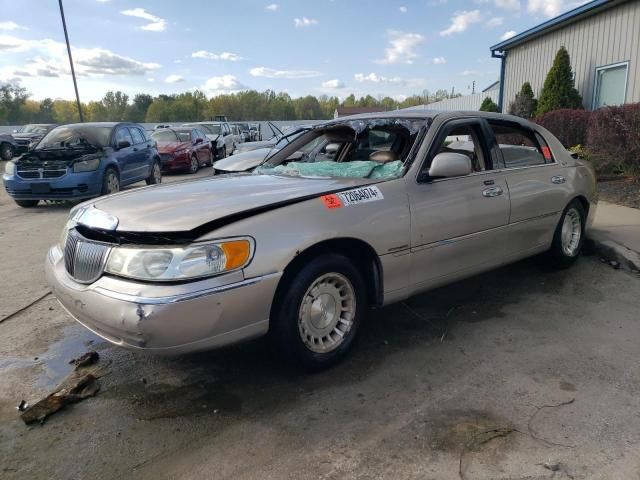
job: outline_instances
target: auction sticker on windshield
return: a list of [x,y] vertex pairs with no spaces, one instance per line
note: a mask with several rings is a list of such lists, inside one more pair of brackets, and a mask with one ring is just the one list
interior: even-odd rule
[[321,197],[326,207],[330,209],[337,208],[344,206],[349,206],[376,201],[384,199],[384,196],[377,186],[368,186],[325,196]]

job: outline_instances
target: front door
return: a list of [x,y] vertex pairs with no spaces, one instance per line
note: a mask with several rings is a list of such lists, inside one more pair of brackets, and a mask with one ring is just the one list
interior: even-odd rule
[[147,141],[143,133],[136,127],[131,126],[129,128],[133,141],[133,150],[134,154],[133,163],[132,177],[138,180],[145,179],[149,177],[151,173],[151,147],[150,142]]
[[[486,139],[486,128],[480,119],[456,120],[443,124],[429,150],[418,179],[407,179],[410,205],[412,230],[410,286],[412,293],[423,290],[500,265],[503,260],[503,242],[509,217],[509,193],[504,177],[493,170],[493,164]],[[434,156],[444,152],[464,154],[470,158],[473,169],[472,173],[463,177],[433,178],[427,173]]]
[[135,174],[135,162],[136,152],[134,150],[133,140],[127,127],[119,127],[115,133],[115,157],[116,157],[120,174],[120,180],[122,185],[125,185],[131,182],[134,174]]

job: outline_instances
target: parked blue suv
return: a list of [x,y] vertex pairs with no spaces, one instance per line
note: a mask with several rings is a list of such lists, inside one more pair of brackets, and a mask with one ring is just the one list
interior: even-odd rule
[[51,130],[34,148],[16,160],[7,163],[3,177],[5,189],[20,207],[35,207],[40,200],[83,199],[117,192],[121,187],[144,180],[148,185],[161,183],[161,162],[155,143],[140,125],[129,123],[100,122],[64,125]]

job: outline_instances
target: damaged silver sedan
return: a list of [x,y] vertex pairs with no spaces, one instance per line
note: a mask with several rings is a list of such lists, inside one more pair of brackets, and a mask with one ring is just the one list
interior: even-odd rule
[[252,172],[144,188],[86,202],[73,209],[58,244],[50,248],[46,268],[48,280],[58,300],[76,320],[108,341],[130,349],[160,353],[182,353],[214,348],[267,334],[289,358],[309,369],[323,369],[340,359],[349,350],[368,307],[387,305],[432,288],[542,252],[558,267],[568,267],[580,254],[585,230],[592,223],[597,199],[593,169],[584,161],[573,157],[546,129],[516,117],[478,112],[436,112],[420,111],[358,116],[310,127]]

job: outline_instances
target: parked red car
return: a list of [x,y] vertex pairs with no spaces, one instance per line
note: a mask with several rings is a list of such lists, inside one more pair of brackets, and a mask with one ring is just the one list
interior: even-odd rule
[[213,164],[213,156],[210,142],[206,141],[206,134],[201,130],[197,128],[185,127],[178,127],[176,128],[165,128],[156,131],[150,136],[157,142],[157,148],[161,158],[163,171],[181,171],[186,170],[190,173],[196,173],[200,167]]

